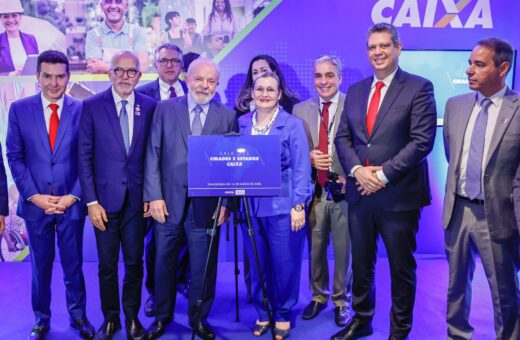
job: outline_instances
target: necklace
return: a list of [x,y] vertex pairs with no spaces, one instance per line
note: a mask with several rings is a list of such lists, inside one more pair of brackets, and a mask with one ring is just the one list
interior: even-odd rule
[[252,121],[253,129],[256,135],[266,135],[269,131],[273,124],[279,112],[279,106],[277,105],[271,114],[271,116],[268,122],[264,127],[260,128],[258,127],[257,116],[257,110],[253,111]]

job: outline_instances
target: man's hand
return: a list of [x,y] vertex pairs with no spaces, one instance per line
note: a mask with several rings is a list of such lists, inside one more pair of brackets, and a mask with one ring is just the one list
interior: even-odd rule
[[105,209],[99,204],[97,203],[92,205],[88,206],[88,214],[92,224],[98,229],[101,231],[105,231],[106,230],[105,223],[108,222],[108,218]]
[[380,166],[367,166],[365,167],[360,167],[354,171],[354,175],[357,181],[358,189],[361,193],[361,195],[369,195],[374,193],[386,186],[380,182],[375,172],[383,168]]
[[327,154],[326,154],[319,150],[311,150],[310,153],[311,165],[318,170],[328,170],[329,168],[332,164],[332,158]]
[[296,211],[293,207],[291,210],[291,230],[294,232],[298,231],[304,227],[305,225],[305,209],[300,210],[302,211]]
[[[222,206],[220,210],[219,218],[217,222],[218,227],[219,226],[221,225],[228,219],[229,215],[229,211],[227,207],[223,206]],[[216,209],[215,211],[212,218],[215,219],[217,214],[217,213]]]
[[149,205],[149,209],[152,217],[153,218],[160,223],[165,223],[166,221],[166,216],[169,216],[165,201],[163,200],[153,200],[155,201],[150,201]]
[[109,65],[102,60],[102,59],[95,58],[91,58],[87,60],[87,72],[93,74],[100,74],[107,73],[109,69]]
[[144,211],[143,217],[146,218],[150,217],[151,215],[150,205],[149,202],[145,202],[144,205],[143,211]]
[[63,209],[60,211],[64,212],[74,204],[77,202],[77,198],[72,195],[68,194],[70,195],[65,195],[60,197],[58,202],[57,204]]
[[0,234],[2,234],[5,229],[5,216],[1,215],[0,216]]
[[61,197],[59,196],[45,195],[41,194],[37,194],[32,197],[30,201],[38,207],[45,211],[45,214],[51,215],[52,214],[63,214],[65,207],[59,203]]
[[345,194],[346,192],[346,177],[344,176],[338,176],[338,180],[337,178],[336,183],[341,183],[342,185],[341,194]]

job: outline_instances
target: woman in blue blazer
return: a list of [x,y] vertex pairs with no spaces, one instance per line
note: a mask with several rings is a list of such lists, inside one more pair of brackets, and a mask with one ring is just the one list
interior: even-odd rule
[[[255,110],[239,118],[240,133],[247,135],[280,135],[281,145],[282,195],[275,197],[255,197],[250,200],[254,234],[273,318],[275,322],[275,331],[277,339],[283,339],[289,336],[291,311],[298,300],[302,257],[305,234],[305,206],[312,196],[311,170],[308,153],[309,149],[303,123],[300,119],[285,112],[279,105],[281,93],[279,78],[273,73],[269,72],[256,79],[253,84],[252,95],[255,105]],[[269,330],[269,321],[262,299],[261,287],[255,261],[251,261],[252,267],[252,296],[255,307],[259,315],[253,334],[258,337]],[[247,230],[243,228],[245,249],[250,259],[254,259],[253,248]]]

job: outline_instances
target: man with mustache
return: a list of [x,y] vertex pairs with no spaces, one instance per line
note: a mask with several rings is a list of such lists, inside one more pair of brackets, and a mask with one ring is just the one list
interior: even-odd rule
[[148,69],[149,61],[149,49],[144,30],[139,26],[135,24],[131,24],[125,21],[125,15],[128,10],[128,0],[100,0],[100,6],[105,16],[105,20],[97,27],[92,29],[87,33],[85,45],[85,55],[87,62],[87,72],[92,73],[107,73],[110,68],[110,60],[115,53],[122,50],[132,51],[138,58],[140,62],[142,73]]
[[519,251],[519,237],[514,208],[514,200],[518,200],[520,173],[520,95],[509,88],[504,80],[510,71],[515,52],[509,43],[496,37],[478,41],[469,58],[469,65],[466,71],[470,89],[476,92],[450,98],[447,103],[444,119],[444,146],[449,165],[448,170],[443,215],[443,225],[445,229],[445,246],[449,264],[449,277],[447,319],[447,339],[472,339],[474,329],[469,322],[472,277],[475,269],[477,252],[480,257],[489,285],[493,304],[496,339],[520,339],[520,293],[516,273],[520,264]]
[[[315,182],[315,192],[310,209],[309,245],[311,262],[310,267],[310,284],[312,292],[312,300],[303,311],[302,318],[306,320],[316,317],[326,306],[330,295],[329,284],[329,273],[327,255],[327,249],[331,233],[334,250],[334,274],[331,299],[334,305],[335,321],[338,326],[345,326],[350,319],[350,307],[352,275],[349,269],[350,255],[350,239],[347,215],[347,203],[345,199],[345,175],[337,157],[333,141],[338,127],[346,95],[338,90],[342,81],[341,70],[341,61],[335,56],[322,56],[315,61],[314,68],[314,83],[318,96],[296,105],[293,110],[293,114],[303,119],[310,148],[310,159],[313,169],[313,178]],[[335,190],[331,187],[334,182],[339,188]],[[338,177],[328,180],[334,174]]]
[[83,200],[87,203],[89,217],[94,227],[99,261],[99,277],[101,300],[104,321],[96,334],[96,339],[111,339],[114,333],[121,329],[118,275],[118,260],[121,247],[125,269],[122,302],[128,339],[145,339],[145,332],[138,318],[141,301],[143,270],[143,256],[145,229],[145,217],[148,217],[148,205],[143,202],[143,182],[145,149],[156,103],[152,98],[133,91],[140,78],[139,59],[130,51],[119,51],[112,57],[109,75],[112,86],[107,90],[85,100],[81,117],[79,140],[80,181],[83,192]]
[[[155,320],[147,329],[149,339],[154,339],[163,335],[167,325],[172,321],[175,302],[174,288],[179,247],[182,237],[186,235],[190,257],[191,284],[189,294],[188,314],[190,323],[198,336],[204,339],[215,339],[215,333],[206,320],[214,299],[216,278],[217,254],[212,254],[205,294],[199,315],[200,319],[195,314],[194,308],[201,293],[204,270],[208,252],[209,241],[208,230],[212,225],[216,212],[217,198],[191,198],[187,197],[188,168],[187,164],[188,152],[188,135],[223,135],[234,130],[236,112],[213,100],[219,80],[219,71],[217,65],[209,59],[199,58],[190,64],[187,74],[188,95],[159,102],[156,109],[146,157],[144,200],[150,202],[150,209],[152,216],[157,222],[154,227],[156,243],[156,268],[161,268],[155,274],[156,316]],[[222,224],[228,216],[227,207],[222,207],[219,216],[218,225]],[[216,238],[218,250],[218,233]]]
[[387,251],[390,267],[392,304],[390,320],[390,339],[406,339],[411,330],[416,287],[416,262],[414,256],[421,207],[430,204],[431,198],[426,157],[433,148],[436,130],[436,110],[432,83],[428,80],[401,70],[398,65],[402,46],[396,29],[392,24],[380,23],[374,25],[368,30],[367,53],[374,75],[350,86],[345,101],[345,106],[335,140],[337,154],[345,172],[349,174],[347,178],[346,197],[349,204],[349,224],[352,248],[353,290],[353,308],[355,315],[346,328],[332,336],[333,340],[355,339],[372,334],[372,320],[375,313],[375,290],[374,273],[377,256],[377,239],[381,237]]

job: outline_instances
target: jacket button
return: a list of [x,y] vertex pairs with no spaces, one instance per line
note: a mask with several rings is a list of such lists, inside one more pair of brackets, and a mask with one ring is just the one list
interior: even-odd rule
[[369,144],[368,142],[367,147],[370,148],[371,146],[370,142]]

